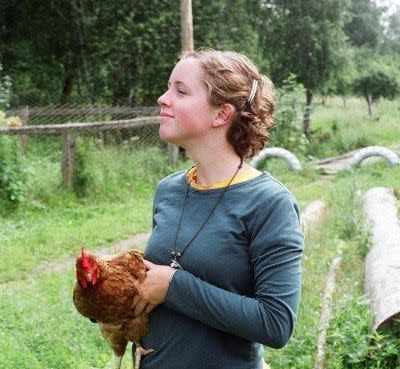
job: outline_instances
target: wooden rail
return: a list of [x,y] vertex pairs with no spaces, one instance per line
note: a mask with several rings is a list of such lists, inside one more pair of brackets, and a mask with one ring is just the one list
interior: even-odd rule
[[134,128],[157,124],[158,122],[158,117],[153,116],[151,117],[146,117],[123,120],[88,122],[90,123],[79,122],[60,124],[38,125],[27,125],[12,127],[0,128],[0,134],[11,135],[24,135],[47,134],[54,134],[75,133],[84,131],[99,130],[106,130],[119,129]]
[[[108,130],[136,128],[158,124],[158,117],[152,116],[146,117],[122,120],[107,121],[89,122],[88,123],[80,122],[60,124],[38,125],[29,125],[13,126],[4,128],[0,128],[0,135],[18,135],[22,138],[22,143],[26,142],[26,136],[30,135],[45,134],[55,134],[62,135],[63,139],[62,146],[62,169],[63,183],[64,187],[72,190],[73,188],[76,169],[76,145],[75,134],[82,132],[93,131],[103,131]],[[169,144],[169,155],[172,166],[176,166],[177,155],[171,155],[172,145]]]
[[109,114],[118,115],[135,115],[147,113],[151,115],[156,113],[159,109],[159,107],[153,106],[136,108],[123,106],[103,107],[56,107],[52,106],[44,107],[30,107],[26,106],[17,108],[6,110],[6,116],[19,115],[22,113],[26,115],[35,117],[58,116],[94,115],[105,115]]

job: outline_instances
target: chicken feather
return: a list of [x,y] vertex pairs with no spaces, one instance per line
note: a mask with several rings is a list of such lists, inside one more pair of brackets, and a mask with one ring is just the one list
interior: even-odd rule
[[139,368],[140,357],[155,351],[151,350],[144,350],[139,343],[148,330],[149,320],[149,314],[144,312],[135,317],[134,308],[137,302],[136,296],[140,296],[140,286],[146,278],[146,268],[143,261],[144,254],[138,250],[125,251],[115,255],[111,255],[100,258],[95,257],[93,253],[88,253],[82,248],[81,255],[77,258],[76,265],[77,282],[73,294],[73,302],[79,313],[92,321],[97,321],[103,336],[118,358],[116,368],[119,369],[128,342],[132,341],[137,345],[135,369]]

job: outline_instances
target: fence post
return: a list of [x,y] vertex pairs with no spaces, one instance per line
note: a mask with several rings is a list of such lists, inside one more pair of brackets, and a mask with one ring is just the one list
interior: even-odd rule
[[62,166],[63,186],[69,190],[73,190],[74,184],[74,180],[76,165],[76,150],[75,135],[70,133],[65,133],[61,136],[63,137],[62,150]]
[[[29,106],[23,106],[25,107],[21,108],[17,114],[17,115],[20,119],[22,127],[23,126],[28,124],[29,116]],[[25,152],[26,152],[28,145],[28,136],[26,135],[20,135],[21,144],[24,151]]]
[[176,168],[178,157],[179,151],[179,147],[175,145],[168,143],[168,153],[169,161],[172,167],[175,168]]

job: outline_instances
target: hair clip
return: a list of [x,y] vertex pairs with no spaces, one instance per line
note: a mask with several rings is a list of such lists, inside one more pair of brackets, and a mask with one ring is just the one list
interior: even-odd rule
[[250,106],[251,105],[254,99],[257,89],[258,85],[258,81],[255,79],[253,79],[252,86],[252,88],[249,96],[247,102]]

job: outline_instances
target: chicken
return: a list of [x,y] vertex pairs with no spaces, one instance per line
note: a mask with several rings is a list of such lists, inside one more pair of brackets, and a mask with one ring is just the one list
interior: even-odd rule
[[141,347],[140,341],[147,332],[149,320],[149,314],[144,312],[138,316],[134,316],[135,297],[140,295],[140,286],[146,278],[146,268],[143,262],[143,253],[137,250],[129,250],[116,255],[99,258],[95,257],[93,253],[87,252],[82,247],[81,254],[76,261],[76,273],[77,281],[73,293],[73,302],[79,313],[88,318],[93,322],[98,322],[102,334],[116,355],[116,369],[120,369],[122,360],[128,341],[134,342],[136,346],[135,359],[135,369],[139,368],[141,357],[155,351],[151,349],[146,350]]

